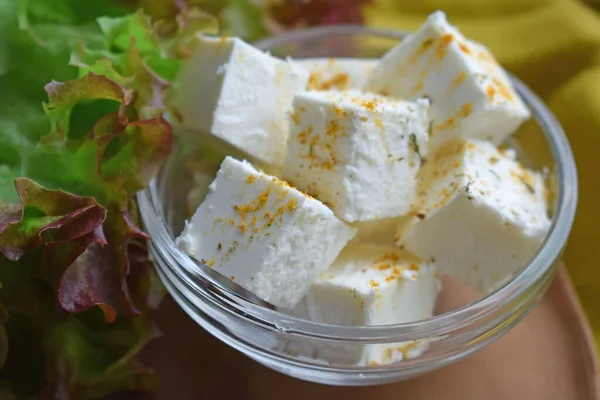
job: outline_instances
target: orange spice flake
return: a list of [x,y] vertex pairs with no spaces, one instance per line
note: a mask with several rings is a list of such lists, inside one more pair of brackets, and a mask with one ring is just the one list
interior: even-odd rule
[[420,267],[419,266],[415,264],[412,264],[408,266],[408,268],[409,270],[418,272],[420,269]]
[[301,144],[305,145],[307,143],[308,139],[308,137],[312,135],[313,129],[312,125],[308,127],[307,130],[302,132],[298,134],[298,139],[300,143]]
[[487,63],[497,64],[497,62],[493,56],[492,56],[488,53],[484,51],[481,51],[477,53],[476,58],[482,61],[489,62]]
[[488,85],[486,89],[486,93],[489,98],[493,98],[495,96],[496,92],[495,88],[491,85]]
[[415,94],[423,90],[424,85],[423,81],[419,81],[412,87],[411,92],[411,93]]
[[256,175],[252,174],[250,174],[246,179],[246,183],[249,184],[253,183],[256,179]]
[[443,59],[445,56],[449,45],[454,39],[454,35],[452,34],[446,34],[441,37],[439,42],[437,45],[436,50],[436,54],[439,59]]
[[317,145],[320,139],[320,137],[319,136],[315,136],[311,139],[310,144],[310,146],[314,146]]
[[333,159],[331,160],[327,160],[321,163],[320,166],[323,169],[329,170],[333,170],[334,167],[337,162],[337,160]]
[[497,87],[498,89],[498,93],[508,101],[512,101],[513,99],[513,95],[508,87],[499,80],[499,79],[495,77],[491,79]]
[[396,263],[400,260],[400,256],[396,253],[395,252],[391,252],[389,253],[385,253],[379,260],[375,262],[376,264],[387,261],[391,261],[392,263]]
[[458,118],[459,117],[465,118],[472,114],[473,109],[473,106],[471,102],[466,102],[461,108],[458,114]]
[[333,109],[336,115],[343,117],[345,117],[347,116],[347,112],[342,108],[337,106],[333,106]]
[[438,130],[450,129],[453,128],[456,122],[455,118],[451,117],[443,123],[435,126],[435,129]]
[[386,270],[391,268],[391,265],[389,264],[383,264],[376,267],[380,270]]
[[414,63],[417,59],[425,54],[429,49],[434,42],[434,38],[429,38],[422,42],[413,55],[412,54],[407,63],[410,64]]
[[293,112],[290,114],[290,118],[295,125],[300,125],[300,117],[298,112]]
[[344,73],[338,73],[325,80],[321,82],[313,90],[322,90],[322,91],[334,89],[340,90],[344,90],[349,88],[350,78],[348,74]]
[[461,70],[461,71],[453,80],[451,84],[452,84],[452,87],[460,85],[465,79],[467,75],[465,70]]
[[290,199],[286,206],[288,210],[288,211],[293,212],[297,210],[297,201],[294,199]]
[[241,223],[237,226],[240,231],[241,234],[244,235],[245,235],[247,231],[247,227],[245,222],[243,219],[239,222]]
[[332,137],[336,135],[339,131],[340,130],[340,126],[336,120],[334,120],[336,119],[332,120],[327,124],[326,131],[326,135]]
[[310,74],[308,84],[308,89],[313,90],[317,90],[320,85],[321,78],[322,76],[322,72],[320,71],[315,71]]
[[430,48],[434,41],[434,39],[433,38],[429,38],[422,42],[420,46],[418,51],[422,53],[421,54],[425,52],[426,50]]
[[213,258],[214,259],[206,260],[206,265],[209,267],[213,267],[215,263],[215,259]]
[[459,47],[462,52],[468,55],[471,54],[471,51],[466,43],[462,42],[460,44],[459,42]]
[[386,354],[389,360],[390,359],[391,359],[393,355],[394,352],[393,349],[389,348],[386,350]]
[[361,106],[368,110],[373,111],[375,111],[378,105],[379,105],[379,101],[375,100],[357,100],[359,101],[354,100],[353,102],[357,103]]

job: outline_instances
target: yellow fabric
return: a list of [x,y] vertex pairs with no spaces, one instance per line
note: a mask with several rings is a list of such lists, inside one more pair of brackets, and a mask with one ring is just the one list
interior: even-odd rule
[[445,11],[451,23],[458,26],[465,35],[485,44],[506,68],[522,79],[547,102],[565,128],[576,158],[580,182],[578,213],[564,257],[567,266],[592,325],[598,349],[600,346],[600,262],[597,255],[600,246],[600,0],[588,0],[588,4],[581,0],[374,0],[374,4],[367,9],[367,23],[371,26],[408,30],[416,29],[428,14],[438,9]]

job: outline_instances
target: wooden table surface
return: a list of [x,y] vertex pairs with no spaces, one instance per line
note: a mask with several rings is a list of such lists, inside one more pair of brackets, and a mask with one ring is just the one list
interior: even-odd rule
[[141,358],[155,367],[162,379],[155,400],[219,399],[245,399],[326,400],[339,398],[346,400],[430,399],[441,400],[498,399],[555,400],[598,400],[597,369],[590,332],[571,284],[565,271],[561,270],[544,298],[528,317],[507,335],[485,349],[466,359],[421,377],[395,384],[368,388],[339,388],[307,383],[287,377],[263,367],[212,337],[197,325],[169,298],[165,300],[157,316],[159,324],[165,335],[150,345]]

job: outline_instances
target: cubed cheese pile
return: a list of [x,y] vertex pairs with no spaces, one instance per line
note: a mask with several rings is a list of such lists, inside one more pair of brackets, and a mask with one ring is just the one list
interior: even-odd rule
[[[523,268],[540,247],[551,225],[543,176],[518,164],[514,151],[498,148],[529,116],[529,111],[487,48],[468,39],[447,22],[443,12],[432,13],[420,30],[406,38],[379,60],[334,59],[280,60],[234,38],[202,38],[197,51],[182,69],[176,95],[183,126],[227,143],[276,174],[267,174],[249,162],[226,156],[204,198],[176,242],[184,252],[285,312],[319,322],[340,325],[381,325],[402,323],[431,318],[441,283],[440,274],[448,274],[485,294]],[[426,348],[427,341],[361,346],[345,351],[335,345],[287,346],[289,351],[343,364],[383,364],[417,356]]]

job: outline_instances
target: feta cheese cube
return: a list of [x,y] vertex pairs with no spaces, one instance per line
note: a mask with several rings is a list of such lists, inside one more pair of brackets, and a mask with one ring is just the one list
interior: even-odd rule
[[208,194],[177,240],[177,245],[188,254],[227,277],[265,301],[277,306],[293,308],[307,292],[313,280],[331,264],[345,245],[355,234],[355,230],[336,218],[330,210],[318,201],[302,193],[276,178],[260,172],[247,163],[226,157],[209,189]]
[[[437,295],[441,287],[440,278],[435,266],[430,263],[424,263],[400,251],[394,247],[368,244],[347,247],[340,255],[328,270],[321,274],[318,280],[313,283],[309,292],[295,311],[300,315],[314,321],[338,325],[385,325],[416,321],[432,317]],[[358,346],[354,345],[341,351],[340,345],[318,344],[312,350],[312,356],[335,363],[348,364],[382,364],[397,361],[410,356],[408,350],[420,348],[425,343],[419,342]]]
[[306,88],[309,76],[308,72],[289,63],[275,58],[251,46],[237,38],[223,38],[202,37],[199,46],[188,61],[184,64],[177,79],[174,103],[178,108],[183,120],[181,124],[183,128],[209,133],[226,142],[244,151],[251,156],[263,162],[278,165],[283,161],[288,133],[288,126],[286,114],[289,110],[294,94]]
[[420,183],[418,197],[410,221],[400,229],[396,244],[424,259],[435,259],[439,270],[483,292],[489,292],[496,284],[525,266],[538,250],[550,227],[543,177],[539,174],[523,168],[515,161],[513,152],[500,152],[489,142],[455,140],[430,157],[419,173]]
[[356,89],[361,90],[365,88],[372,71],[376,64],[377,60],[373,59],[331,58],[309,58],[307,59],[297,59],[293,60],[294,64],[307,70],[310,74],[308,85],[308,90],[345,90]]
[[284,178],[328,205],[338,217],[347,222],[362,221],[398,216],[407,213],[415,192],[415,177],[420,165],[420,150],[427,142],[427,117],[428,103],[425,99],[414,102],[397,101],[357,91],[336,92],[332,91],[314,92],[299,93],[294,99],[288,150],[283,169]]
[[433,150],[437,149],[446,141],[456,136],[490,141],[495,144],[501,143],[509,136],[526,120],[530,117],[530,112],[513,88],[507,75],[491,54],[484,46],[468,40],[455,28],[448,24],[444,13],[439,11],[430,15],[419,31],[409,36],[385,55],[374,69],[367,89],[399,98],[411,99],[427,96],[431,101],[431,110],[432,128],[429,147]]

